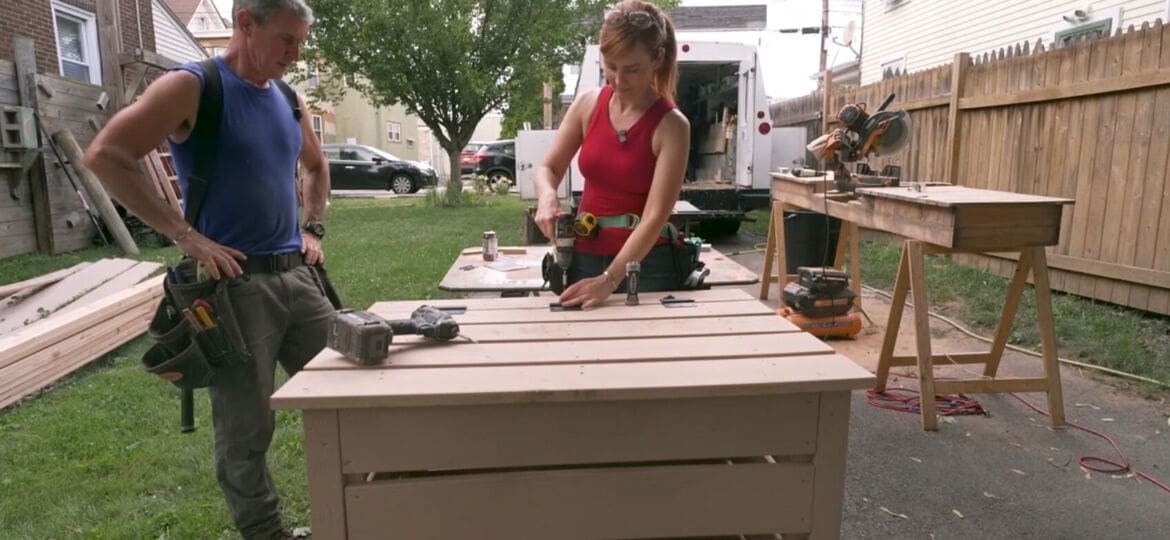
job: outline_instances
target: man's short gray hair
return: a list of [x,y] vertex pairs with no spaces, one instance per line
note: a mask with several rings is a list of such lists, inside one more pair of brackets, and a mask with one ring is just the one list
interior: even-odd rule
[[264,24],[280,11],[289,10],[311,25],[313,21],[313,12],[304,0],[235,0],[233,6],[232,13],[233,25],[236,14],[245,9],[258,24]]

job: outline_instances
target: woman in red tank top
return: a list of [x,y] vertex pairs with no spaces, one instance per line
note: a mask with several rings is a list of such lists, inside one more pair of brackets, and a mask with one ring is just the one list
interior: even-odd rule
[[623,0],[605,14],[599,40],[607,86],[578,95],[568,110],[544,162],[536,171],[535,182],[538,198],[536,222],[548,239],[553,237],[553,222],[562,211],[556,191],[574,154],[580,151],[578,163],[586,182],[578,211],[608,218],[630,214],[640,216],[636,224],[602,226],[594,236],[576,238],[568,288],[559,297],[565,306],[582,305],[585,309],[602,305],[615,290],[623,290],[627,262],[641,261],[638,291],[669,290],[678,288],[682,281],[671,240],[662,234],[680,192],[690,145],[689,123],[672,101],[677,75],[677,46],[672,22],[657,6],[638,0]]

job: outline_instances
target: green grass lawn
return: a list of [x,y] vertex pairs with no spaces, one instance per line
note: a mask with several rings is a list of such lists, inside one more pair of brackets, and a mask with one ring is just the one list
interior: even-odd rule
[[[196,392],[197,431],[191,435],[178,433],[178,391],[139,369],[137,362],[149,344],[141,337],[68,378],[43,395],[0,412],[0,537],[5,539],[86,538],[235,538],[212,468],[210,414],[206,392]],[[327,216],[329,231],[324,245],[331,278],[347,306],[364,307],[381,300],[451,297],[436,286],[461,248],[479,245],[482,230],[496,229],[502,245],[522,244],[521,219],[523,204],[515,197],[485,197],[486,205],[466,208],[432,208],[421,199],[336,199]],[[299,413],[279,412],[269,463],[281,491],[286,515],[295,524],[308,525],[308,508]],[[102,248],[51,257],[32,255],[0,260],[0,284],[24,279],[86,260],[120,256],[116,249]],[[174,248],[146,249],[140,259],[173,262],[180,256]]]

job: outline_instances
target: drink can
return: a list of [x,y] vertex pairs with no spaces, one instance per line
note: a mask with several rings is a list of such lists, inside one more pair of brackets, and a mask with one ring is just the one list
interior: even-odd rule
[[483,259],[486,261],[493,261],[497,259],[498,255],[498,242],[496,234],[494,231],[485,231],[482,236],[483,240],[483,249],[482,247]]

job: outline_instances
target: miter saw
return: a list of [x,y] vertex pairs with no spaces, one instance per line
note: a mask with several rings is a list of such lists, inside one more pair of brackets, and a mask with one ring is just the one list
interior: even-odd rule
[[836,116],[841,126],[811,142],[806,148],[826,163],[826,169],[833,170],[837,190],[841,192],[852,192],[858,187],[881,187],[898,186],[900,179],[900,167],[888,166],[875,176],[865,163],[858,163],[858,173],[852,173],[846,168],[846,164],[863,161],[872,156],[883,156],[895,153],[907,144],[911,131],[910,115],[904,110],[890,111],[885,110],[896,96],[891,93],[873,115],[867,114],[865,103],[846,104]]

